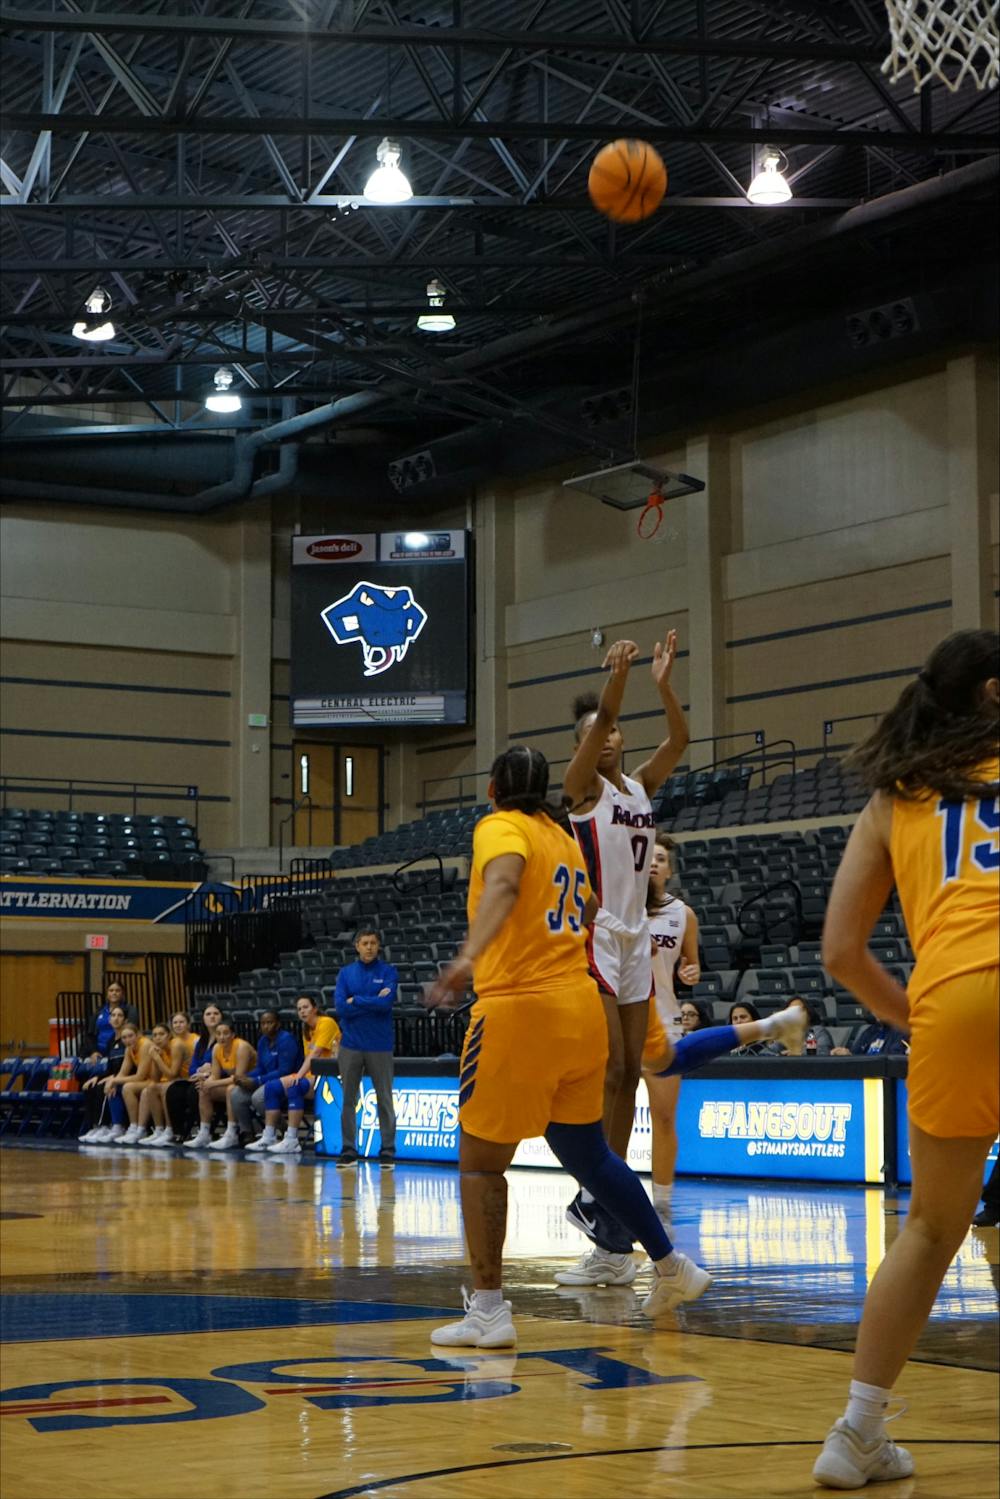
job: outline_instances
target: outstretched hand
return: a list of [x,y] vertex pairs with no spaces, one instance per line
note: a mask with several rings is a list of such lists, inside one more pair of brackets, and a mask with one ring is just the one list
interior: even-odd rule
[[455,1008],[461,1001],[472,980],[473,966],[470,959],[459,956],[452,960],[440,973],[438,979],[424,992],[423,1003],[429,1009],[441,1008],[446,1009]]
[[668,632],[664,643],[657,642],[654,648],[651,666],[651,674],[655,684],[659,687],[669,681],[671,673],[677,654],[677,631],[672,629]]
[[640,652],[635,642],[627,640],[618,640],[610,647],[602,664],[604,668],[609,670],[612,675],[625,675]]

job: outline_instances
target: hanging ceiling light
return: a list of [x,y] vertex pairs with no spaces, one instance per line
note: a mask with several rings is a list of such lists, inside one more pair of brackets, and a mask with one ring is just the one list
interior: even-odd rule
[[379,165],[368,178],[365,188],[365,197],[372,202],[387,204],[396,204],[408,201],[414,195],[409,180],[400,168],[401,148],[397,142],[384,138],[378,146],[376,154]]
[[781,152],[774,148],[765,146],[759,169],[753,179],[747,191],[748,200],[753,204],[760,206],[773,206],[789,202],[793,195],[789,184],[779,168],[783,159],[787,168],[787,161]]
[[114,324],[104,316],[111,308],[111,298],[103,288],[96,287],[85,301],[86,318],[78,320],[72,327],[72,334],[75,338],[85,341],[104,341],[112,339],[115,335]]
[[232,413],[241,409],[242,403],[240,395],[230,389],[233,383],[233,372],[227,367],[220,367],[214,374],[214,390],[205,397],[204,405],[208,410],[219,413]]
[[455,326],[455,317],[444,310],[445,288],[436,278],[429,282],[426,289],[430,310],[418,317],[416,326],[420,331],[438,333],[452,331]]

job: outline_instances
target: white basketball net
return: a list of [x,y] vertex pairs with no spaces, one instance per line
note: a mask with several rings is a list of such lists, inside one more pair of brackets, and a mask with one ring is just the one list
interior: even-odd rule
[[968,76],[979,89],[994,88],[1000,78],[1000,49],[997,20],[1000,0],[886,0],[892,49],[881,68],[895,83],[908,74],[912,76],[916,93],[931,79],[937,79],[956,93]]

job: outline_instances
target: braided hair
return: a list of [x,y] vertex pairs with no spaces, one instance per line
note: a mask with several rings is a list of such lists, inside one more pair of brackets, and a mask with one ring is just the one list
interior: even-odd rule
[[847,764],[857,769],[871,788],[905,800],[915,800],[932,791],[949,800],[962,800],[996,791],[996,783],[982,784],[982,767],[997,757],[1000,746],[1000,714],[997,703],[982,690],[989,679],[1000,677],[1000,636],[993,630],[969,630],[953,633],[935,648],[918,676],[902,692],[895,706],[886,714],[870,737],[851,754]]
[[549,768],[547,760],[541,752],[526,745],[516,745],[499,755],[493,763],[490,774],[494,792],[494,800],[498,810],[517,810],[530,816],[541,811],[568,831],[565,809],[565,800],[558,806],[548,800]]

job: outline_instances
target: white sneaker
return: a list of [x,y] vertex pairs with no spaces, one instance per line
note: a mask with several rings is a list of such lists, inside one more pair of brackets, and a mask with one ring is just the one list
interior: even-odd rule
[[267,1150],[269,1154],[301,1154],[301,1148],[297,1132],[288,1130],[282,1139],[268,1146]]
[[558,1285],[587,1285],[628,1286],[635,1280],[637,1269],[635,1262],[631,1255],[611,1253],[596,1247],[586,1253],[570,1268],[556,1272],[554,1279]]
[[662,1274],[657,1271],[652,1289],[642,1304],[642,1310],[649,1316],[653,1317],[673,1309],[681,1303],[696,1300],[713,1282],[709,1273],[679,1251],[674,1251],[677,1263],[675,1268],[670,1274]]
[[115,1143],[126,1134],[126,1126],[119,1124],[104,1127],[100,1134],[99,1143]]
[[204,1149],[209,1147],[211,1143],[211,1132],[208,1126],[204,1126],[193,1135],[189,1139],[185,1144],[186,1148],[191,1149]]
[[95,1126],[78,1137],[78,1144],[84,1144],[97,1143],[97,1137],[100,1131],[99,1127]]
[[129,1126],[127,1130],[115,1139],[114,1144],[122,1146],[130,1146],[137,1145],[141,1140],[145,1132],[143,1128],[137,1124]]
[[148,1147],[157,1146],[160,1142],[162,1131],[162,1127],[157,1127],[150,1133],[144,1136],[138,1143],[143,1147]]
[[159,1130],[150,1143],[157,1148],[166,1148],[174,1146],[176,1142],[174,1138],[173,1132],[170,1126],[164,1126]]
[[858,1489],[870,1482],[890,1481],[911,1476],[914,1471],[914,1461],[909,1451],[897,1445],[884,1435],[867,1445],[843,1417],[836,1421],[827,1436],[822,1450],[812,1470],[813,1481],[830,1488],[843,1489]]
[[258,1152],[268,1150],[277,1142],[277,1136],[274,1131],[266,1127],[259,1137],[246,1145],[245,1150],[249,1152]]
[[475,1292],[470,1299],[463,1286],[462,1292],[465,1315],[462,1320],[444,1325],[431,1332],[429,1341],[438,1346],[506,1347],[516,1345],[517,1339],[511,1316],[511,1303],[505,1300],[494,1311],[486,1312],[477,1307]]
[[217,1140],[210,1143],[209,1148],[214,1151],[221,1151],[235,1149],[239,1147],[239,1137],[237,1129],[227,1129],[224,1134]]
[[800,1006],[792,1006],[770,1017],[772,1028],[770,1032],[770,1040],[782,1043],[788,1054],[794,1056],[801,1056],[804,1051],[805,1034],[808,1022],[805,1013]]

